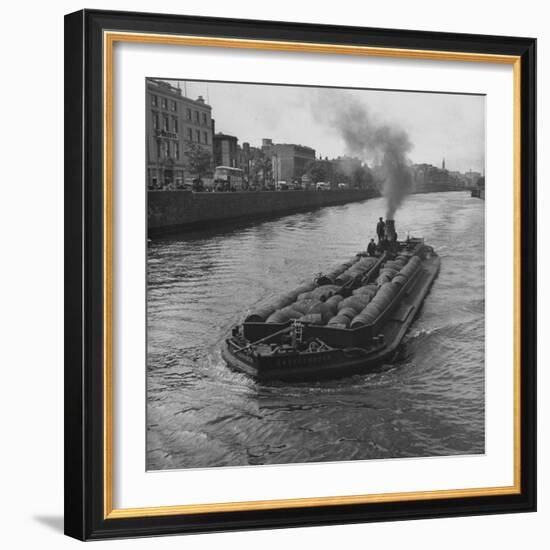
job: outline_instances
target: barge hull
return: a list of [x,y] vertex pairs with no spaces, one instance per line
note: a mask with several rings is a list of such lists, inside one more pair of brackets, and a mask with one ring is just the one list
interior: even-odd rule
[[390,359],[396,352],[406,333],[417,316],[428,293],[440,270],[440,260],[438,256],[434,256],[428,260],[424,261],[413,284],[408,289],[395,310],[380,331],[384,338],[384,345],[370,353],[366,352],[355,358],[346,358],[342,349],[337,360],[328,358],[324,361],[320,360],[311,364],[301,364],[300,358],[288,361],[291,365],[282,366],[264,365],[261,358],[257,361],[250,361],[245,354],[235,353],[228,340],[222,350],[222,357],[230,367],[236,370],[241,371],[261,381],[302,381],[341,378],[358,374],[366,374]]

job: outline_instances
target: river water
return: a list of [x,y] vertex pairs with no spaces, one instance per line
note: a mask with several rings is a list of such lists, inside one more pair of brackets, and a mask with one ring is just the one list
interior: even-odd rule
[[148,248],[147,466],[149,470],[468,454],[483,453],[485,436],[484,313],[484,201],[471,198],[465,191],[410,196],[395,217],[398,235],[424,236],[442,258],[441,272],[402,345],[397,359],[372,373],[335,381],[263,385],[226,367],[219,352],[224,338],[255,304],[281,293],[363,248],[374,233],[376,221],[385,211],[383,198],[326,208],[267,221],[153,239]]

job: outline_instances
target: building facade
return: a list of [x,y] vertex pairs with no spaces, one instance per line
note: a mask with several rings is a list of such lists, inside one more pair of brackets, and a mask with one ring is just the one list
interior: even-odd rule
[[302,177],[305,173],[310,162],[314,161],[316,157],[316,151],[310,147],[294,144],[276,144],[274,149],[276,179],[289,182],[300,181]]
[[464,173],[464,176],[470,186],[476,185],[477,182],[482,176],[481,172],[476,171],[472,171],[470,168],[469,171]]
[[238,138],[234,136],[221,133],[215,133],[213,140],[213,148],[214,162],[215,166],[238,167],[239,165],[239,157]]
[[302,177],[307,170],[309,163],[316,160],[316,154],[314,149],[307,146],[292,144],[277,144],[267,137],[262,140],[262,150],[265,156],[271,158],[272,164],[273,179],[276,181],[286,181],[287,183],[300,182]]
[[196,144],[213,155],[213,130],[212,109],[200,95],[195,101],[183,95],[181,89],[161,80],[147,79],[146,86],[146,127],[147,141],[146,145],[147,183],[149,189],[181,188],[185,183],[189,183],[194,177],[186,153],[192,144]]
[[444,170],[426,163],[412,165],[413,173],[414,191],[418,193],[444,191],[461,189],[463,185],[460,179],[447,170]]

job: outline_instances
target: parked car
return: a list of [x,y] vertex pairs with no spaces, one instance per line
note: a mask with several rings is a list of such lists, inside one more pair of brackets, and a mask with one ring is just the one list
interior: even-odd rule
[[279,191],[288,190],[289,188],[289,186],[287,182],[285,181],[277,181],[276,186],[276,190]]
[[199,178],[195,178],[197,179],[193,179],[192,186],[192,190],[198,192],[203,192],[205,188],[203,180]]

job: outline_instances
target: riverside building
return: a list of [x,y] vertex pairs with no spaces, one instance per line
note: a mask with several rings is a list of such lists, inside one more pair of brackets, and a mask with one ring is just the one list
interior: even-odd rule
[[269,138],[262,139],[262,150],[266,156],[271,157],[273,166],[273,172],[275,180],[282,180],[289,183],[300,180],[305,173],[309,164],[316,159],[316,154],[314,148],[296,144],[273,143]]
[[146,83],[146,136],[147,185],[149,189],[168,189],[181,188],[192,181],[194,175],[190,170],[186,152],[191,144],[197,144],[213,155],[213,128],[212,109],[200,95],[196,100],[186,97],[180,88],[162,80],[148,79]]
[[238,138],[234,136],[222,133],[218,133],[214,135],[213,142],[213,146],[214,162],[216,166],[234,167],[232,168],[238,167]]

